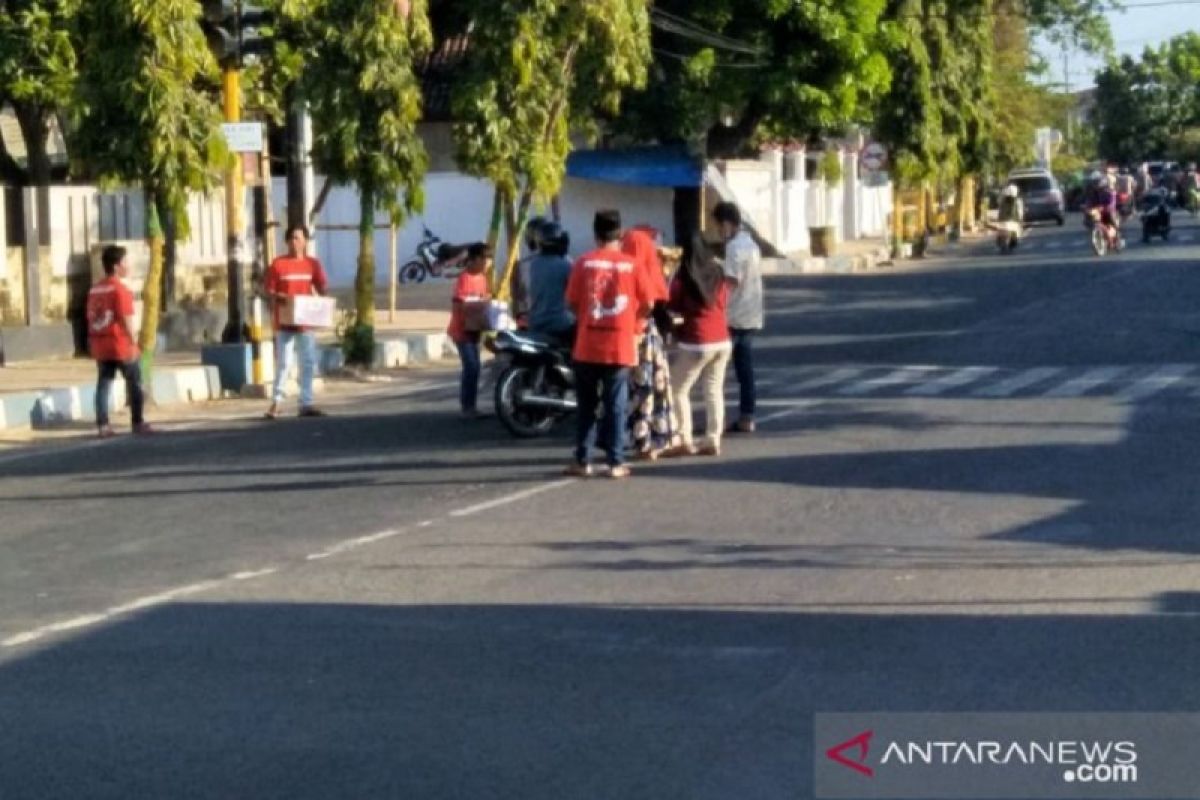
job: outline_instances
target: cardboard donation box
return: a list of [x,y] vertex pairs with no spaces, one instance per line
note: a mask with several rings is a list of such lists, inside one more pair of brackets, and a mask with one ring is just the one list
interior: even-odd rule
[[468,332],[482,332],[490,329],[489,320],[490,301],[469,299],[463,302],[463,311],[464,329]]
[[280,324],[286,326],[293,326],[309,328],[331,328],[335,327],[336,300],[331,297],[308,295],[297,295],[289,298],[288,302],[280,307]]

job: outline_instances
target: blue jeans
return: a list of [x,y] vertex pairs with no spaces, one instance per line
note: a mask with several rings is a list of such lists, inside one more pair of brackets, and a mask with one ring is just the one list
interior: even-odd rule
[[574,367],[576,379],[578,404],[575,461],[581,464],[589,463],[596,436],[598,404],[603,403],[604,415],[600,421],[602,446],[606,450],[608,466],[619,466],[625,463],[626,422],[628,414],[629,368],[623,366],[581,363],[576,363]]
[[757,396],[755,382],[753,354],[753,338],[758,332],[752,329],[737,329],[731,328],[730,333],[733,347],[732,358],[735,373],[738,381],[740,397],[739,408],[742,417],[753,417],[756,411]]
[[109,395],[116,373],[120,372],[125,380],[127,399],[131,407],[132,422],[135,426],[144,423],[144,395],[139,361],[135,359],[129,362],[113,361],[98,361],[98,383],[95,395],[95,413],[97,426],[105,426],[109,424]]
[[476,335],[462,342],[455,342],[462,366],[460,393],[460,402],[462,410],[467,412],[476,410],[478,389],[481,367],[480,345]]
[[310,332],[281,330],[276,333],[275,347],[276,371],[272,402],[279,404],[284,399],[286,381],[296,355],[295,350],[299,350],[300,368],[299,382],[300,392],[299,404],[303,408],[311,407],[314,403],[313,385],[316,368],[317,355],[314,336]]

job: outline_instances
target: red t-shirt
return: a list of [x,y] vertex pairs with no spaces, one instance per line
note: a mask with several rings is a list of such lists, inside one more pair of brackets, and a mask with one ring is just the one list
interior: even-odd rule
[[722,279],[717,288],[713,303],[707,306],[700,302],[685,289],[681,278],[676,277],[671,284],[669,308],[683,317],[683,323],[676,331],[676,336],[681,345],[701,346],[722,344],[730,341],[726,312],[729,292],[727,284]]
[[[327,277],[318,259],[306,256],[301,257],[282,256],[275,259],[267,270],[264,280],[264,289],[269,294],[284,294],[290,296],[317,294],[324,294],[327,287]],[[304,330],[297,326],[280,326],[278,304],[273,304],[272,319],[275,328],[291,331]]]
[[668,289],[658,251],[650,229],[643,227],[636,227],[627,232],[621,242],[622,251],[633,258],[651,294],[650,305],[668,299]]
[[89,339],[89,349],[93,358],[99,361],[112,361],[129,362],[135,357],[136,348],[120,319],[131,320],[134,313],[134,301],[132,293],[117,276],[109,276],[89,290],[86,309]]
[[651,305],[652,292],[642,271],[638,269],[632,257],[618,250],[598,249],[581,256],[573,265],[566,292],[567,303],[575,310],[578,322],[573,358],[580,362],[605,365],[632,366],[637,365],[636,342],[639,314]]
[[490,295],[486,273],[473,274],[464,270],[457,279],[454,290],[450,322],[446,333],[454,343],[462,343],[471,337],[465,329],[465,314],[463,304],[468,301],[486,300]]

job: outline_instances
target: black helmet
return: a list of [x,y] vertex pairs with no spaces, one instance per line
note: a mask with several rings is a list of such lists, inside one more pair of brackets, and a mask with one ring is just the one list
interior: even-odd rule
[[526,246],[531,250],[538,250],[542,242],[542,230],[549,220],[541,216],[537,216],[528,220],[524,229],[524,234]]
[[547,255],[564,256],[568,253],[570,245],[570,235],[560,224],[551,221],[544,224],[541,229],[541,252]]

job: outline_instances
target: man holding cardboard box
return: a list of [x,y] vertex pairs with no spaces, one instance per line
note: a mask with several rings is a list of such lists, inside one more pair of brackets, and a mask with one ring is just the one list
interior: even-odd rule
[[300,382],[299,417],[325,416],[314,404],[313,387],[317,358],[315,339],[311,331],[311,326],[322,326],[331,309],[331,301],[322,297],[320,302],[311,302],[307,298],[324,295],[327,287],[327,277],[319,261],[307,255],[308,234],[304,226],[290,226],[286,235],[288,255],[276,258],[267,270],[264,280],[264,290],[271,303],[273,322],[276,333],[275,342],[276,371],[272,402],[265,416],[270,419],[277,418],[285,394],[284,387],[297,349],[300,361]]

